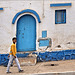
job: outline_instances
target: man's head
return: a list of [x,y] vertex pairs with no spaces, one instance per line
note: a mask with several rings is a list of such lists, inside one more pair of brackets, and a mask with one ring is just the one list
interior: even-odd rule
[[16,43],[17,42],[17,38],[15,37],[12,38],[13,43]]

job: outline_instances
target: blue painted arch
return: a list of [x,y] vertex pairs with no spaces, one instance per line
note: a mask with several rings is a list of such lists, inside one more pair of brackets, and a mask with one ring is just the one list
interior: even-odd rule
[[25,9],[27,10],[24,10],[20,12],[17,13],[14,17],[12,21],[12,24],[14,24],[18,16],[24,13],[30,13],[34,14],[37,18],[39,23],[41,23],[40,17],[39,16],[36,11],[29,9]]

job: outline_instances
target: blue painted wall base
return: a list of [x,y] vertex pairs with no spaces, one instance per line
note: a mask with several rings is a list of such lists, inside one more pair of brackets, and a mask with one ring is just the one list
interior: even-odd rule
[[[51,61],[55,61],[64,60],[70,60],[75,59],[75,49],[71,49],[73,50],[65,50],[59,51],[45,52],[34,52],[31,54],[36,54],[37,56],[37,62]],[[9,54],[0,54],[0,65],[2,65],[6,66],[7,65],[9,60],[8,55]],[[18,58],[24,58],[28,56],[29,54],[30,53],[26,53],[24,54],[16,54]]]
[[73,50],[66,50],[58,51],[46,52],[35,52],[32,54],[37,54],[37,61],[39,62],[42,61],[40,62],[45,61],[53,61],[66,60],[70,60],[75,59],[75,49],[71,49]]

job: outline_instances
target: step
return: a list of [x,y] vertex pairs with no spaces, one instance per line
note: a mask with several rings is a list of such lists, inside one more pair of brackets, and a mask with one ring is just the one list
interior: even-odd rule
[[[32,66],[36,65],[37,61],[37,56],[34,54],[30,54],[29,56],[22,58],[18,58],[19,62],[21,66]],[[14,66],[17,66],[14,60],[13,62]]]

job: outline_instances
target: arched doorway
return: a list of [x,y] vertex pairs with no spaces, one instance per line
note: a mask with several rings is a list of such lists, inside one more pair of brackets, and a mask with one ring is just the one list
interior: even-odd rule
[[36,21],[34,17],[28,14],[26,15],[24,15],[19,18],[17,22],[17,32],[16,30],[17,38],[17,51],[21,52],[24,51],[35,51],[36,49]]

